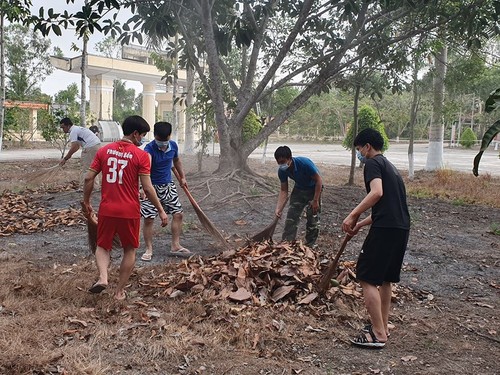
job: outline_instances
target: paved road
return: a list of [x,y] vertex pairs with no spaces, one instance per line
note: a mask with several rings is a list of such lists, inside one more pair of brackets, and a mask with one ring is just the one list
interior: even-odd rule
[[[330,163],[340,165],[350,165],[351,159],[351,153],[340,145],[316,144],[299,144],[287,143],[294,155],[300,155],[309,157],[314,161],[318,163]],[[443,153],[444,164],[445,168],[465,172],[472,172],[473,160],[479,150],[476,149],[472,150],[468,150],[460,148],[451,148],[445,147]],[[385,152],[386,157],[395,164],[398,169],[404,170],[408,170],[408,144],[391,142],[389,150]],[[499,150],[495,151],[491,146],[483,155],[481,159],[479,171],[480,174],[490,173],[491,175],[500,176],[500,167]],[[415,170],[424,170],[427,160],[428,144],[414,144],[414,166]],[[272,158],[275,149],[282,144],[268,144],[266,156]],[[263,149],[259,148],[250,156],[253,158],[262,158]]]
[[[350,152],[344,149],[341,145],[335,144],[321,144],[287,143],[290,147],[294,155],[298,155],[310,157],[314,161],[318,163],[329,163],[337,165],[350,165]],[[465,172],[471,172],[473,160],[477,153],[477,149],[472,150],[468,150],[460,148],[452,148],[444,147],[444,161],[445,167],[454,170]],[[58,149],[39,149],[33,150],[18,149],[14,150],[3,150],[0,154],[0,162],[7,161],[13,161],[43,159],[59,159],[61,155]],[[392,142],[389,149],[385,154],[400,170],[408,170],[408,144]],[[494,176],[500,176],[500,166],[499,151],[491,147],[483,154],[480,165],[480,174],[489,173]],[[421,170],[425,168],[428,149],[428,144],[415,144],[414,153],[415,170]],[[272,159],[275,148],[283,144],[271,143],[268,144],[266,157]],[[263,148],[258,148],[252,153],[251,158],[262,158],[263,152]],[[210,153],[215,152],[215,155],[219,153],[218,145],[210,145],[209,148]],[[79,157],[81,152],[79,152],[72,157]]]

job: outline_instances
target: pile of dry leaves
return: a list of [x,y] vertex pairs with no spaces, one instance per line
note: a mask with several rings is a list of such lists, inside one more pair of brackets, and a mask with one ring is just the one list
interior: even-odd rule
[[[317,286],[326,266],[320,253],[298,242],[290,242],[274,243],[266,241],[259,243],[251,243],[236,250],[231,250],[209,258],[192,257],[174,265],[168,265],[159,276],[151,272],[140,274],[139,283],[140,294],[153,294],[157,296],[178,297],[187,294],[201,297],[205,300],[225,300],[257,306],[287,302],[294,304],[308,304],[318,298]],[[354,279],[354,262],[341,262],[339,275],[332,282],[332,286],[325,294],[329,298],[338,293],[359,297],[360,293]]]
[[[0,196],[0,236],[8,236],[17,233],[25,234],[43,231],[61,225],[67,226],[82,225],[84,221],[81,211],[73,208],[63,209],[47,209],[35,198],[42,193],[51,193],[50,189],[42,189],[40,190],[27,190],[21,193],[16,193],[9,191],[4,191]],[[67,191],[75,188],[72,186],[66,186]],[[58,187],[57,192],[62,190]]]

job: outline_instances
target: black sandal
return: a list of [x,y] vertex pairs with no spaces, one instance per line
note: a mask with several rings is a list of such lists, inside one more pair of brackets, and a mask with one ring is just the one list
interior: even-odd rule
[[[372,329],[372,324],[368,324],[364,326],[361,331],[367,333],[369,333],[369,330]],[[387,333],[387,337],[389,338],[390,337],[390,333]]]
[[[358,336],[353,339],[350,339],[350,342],[354,345],[367,348],[373,348],[380,349],[384,347],[385,347],[385,342],[380,342],[377,338],[373,332],[372,327],[370,324],[369,326],[365,327],[368,331],[366,332],[362,331]],[[370,335],[371,341],[369,341],[366,335],[367,332]]]

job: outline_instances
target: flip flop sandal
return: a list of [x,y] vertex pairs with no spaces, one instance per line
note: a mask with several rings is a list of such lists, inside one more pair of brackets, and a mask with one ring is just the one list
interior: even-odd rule
[[169,254],[173,256],[188,257],[192,256],[193,254],[191,251],[183,247],[181,247],[181,248],[175,251],[170,251],[170,253]]
[[99,294],[100,293],[107,288],[107,285],[95,283],[90,287],[88,291],[91,293],[95,294]]
[[[372,329],[372,324],[368,324],[364,326],[361,331],[367,333],[369,333],[369,330]],[[390,337],[390,333],[387,333],[387,337]]]
[[[381,342],[378,340],[373,332],[371,325],[368,329],[368,332],[361,331],[363,332],[353,339],[350,339],[350,342],[354,345],[365,348],[369,348],[380,349],[384,347],[385,347],[386,342]],[[372,341],[369,341],[366,335],[367,332],[370,336],[371,340]]]
[[145,253],[141,256],[141,260],[144,261],[151,261],[152,257],[152,254],[150,253]]

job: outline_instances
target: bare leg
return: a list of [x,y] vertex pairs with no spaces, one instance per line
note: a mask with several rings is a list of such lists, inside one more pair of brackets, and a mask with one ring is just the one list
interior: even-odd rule
[[184,213],[179,212],[174,214],[173,213],[173,217],[171,227],[172,238],[171,245],[171,249],[172,251],[176,251],[180,249],[181,248],[180,241],[180,236],[182,228],[183,214]]
[[389,316],[391,303],[392,291],[392,285],[393,284],[384,282],[380,288],[379,289],[380,296],[381,300],[381,306],[382,318],[386,332],[387,335],[389,333],[388,326]]
[[95,252],[96,262],[99,274],[99,279],[96,284],[104,285],[108,285],[108,269],[110,262],[110,251],[104,249],[104,248],[97,246],[96,253]]
[[132,247],[128,247],[123,249],[123,255],[119,273],[119,279],[117,287],[115,294],[115,299],[121,300],[125,298],[125,287],[134,268],[135,264],[136,253],[136,249]]
[[146,250],[146,254],[152,254],[152,247],[153,229],[154,219],[145,218],[143,224],[143,234]]
[[[374,285],[367,283],[363,281],[360,281],[363,291],[364,301],[372,324],[372,328],[375,335],[377,339],[381,342],[387,341],[386,328],[387,327],[384,323],[383,319],[382,308],[381,296],[378,288]],[[366,338],[371,339],[368,334]]]

